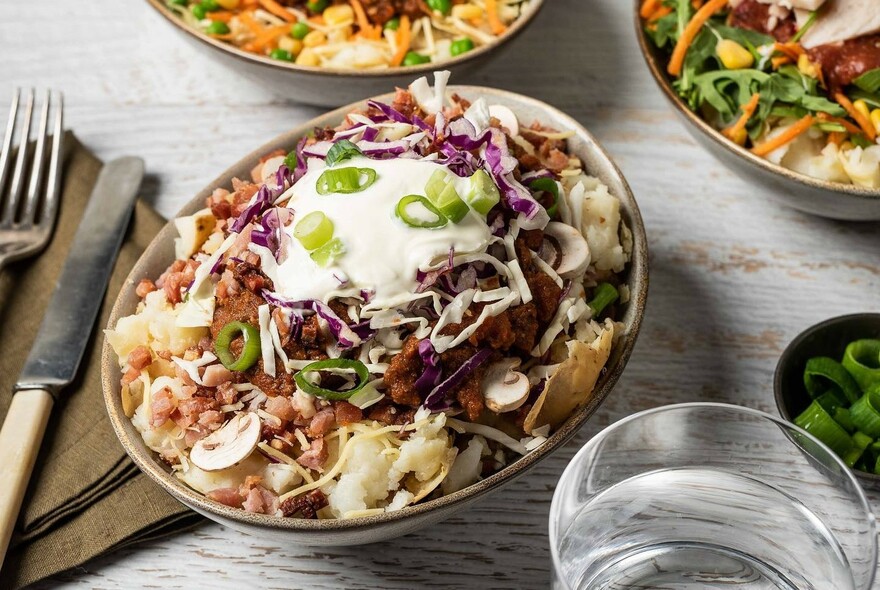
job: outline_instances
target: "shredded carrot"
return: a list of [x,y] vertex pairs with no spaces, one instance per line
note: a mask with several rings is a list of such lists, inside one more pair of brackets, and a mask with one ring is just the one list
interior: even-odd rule
[[814,117],[809,113],[775,137],[753,147],[751,152],[759,156],[765,156],[782,146],[792,141],[810,129],[814,121]]
[[732,140],[744,131],[749,120],[757,109],[760,98],[760,93],[755,93],[746,104],[741,106],[742,114],[738,120],[730,127],[722,131],[725,136]]
[[275,0],[258,0],[261,6],[274,15],[288,22],[292,22],[296,21],[296,17]]
[[379,39],[381,35],[381,30],[379,27],[375,26],[370,23],[364,10],[359,0],[349,0],[356,17],[358,25],[363,36],[368,39]]
[[486,7],[489,25],[493,34],[500,35],[506,31],[507,27],[500,20],[498,12],[497,0],[486,0]]
[[309,18],[308,21],[312,23],[320,26],[324,26],[326,25],[326,21],[324,19],[322,15],[316,15]]
[[826,113],[818,113],[817,117],[820,121],[838,124],[842,126],[852,135],[859,135],[863,133],[863,131],[860,127],[845,119],[831,116]]
[[699,10],[703,3],[703,0],[692,0],[691,4],[694,9],[695,10]]
[[217,11],[209,13],[209,18],[214,21],[219,21],[223,22],[228,23],[235,14],[230,11]]
[[240,21],[245,25],[254,36],[258,36],[263,33],[264,27],[255,20],[250,12],[241,12],[239,16]]
[[789,57],[794,61],[802,54],[806,53],[802,46],[798,43],[789,42],[785,43],[776,42],[774,45],[774,50],[778,51]]
[[662,6],[650,15],[647,19],[649,23],[654,22],[672,13],[673,9],[668,6]]
[[258,5],[258,0],[243,0],[242,7],[244,9],[255,9]]
[[659,9],[661,5],[660,0],[643,0],[639,13],[641,18],[647,19],[655,12]]
[[837,92],[834,96],[835,100],[846,110],[850,117],[856,121],[864,134],[872,142],[877,138],[877,132],[869,118],[865,117],[863,113],[859,112],[848,98],[842,92]]
[[391,61],[393,66],[397,66],[401,65],[410,47],[411,41],[411,25],[409,17],[407,15],[403,15],[400,21],[400,25],[396,35],[397,50]]
[[253,40],[242,46],[245,51],[256,52],[260,52],[268,46],[275,42],[278,38],[290,31],[290,25],[279,25],[267,28]]
[[727,5],[728,0],[711,0],[699,9],[694,16],[685,27],[676,44],[670,59],[667,70],[669,74],[676,77],[680,76],[686,54],[690,46],[702,28],[711,17]]
[[840,147],[847,138],[846,133],[842,132],[831,132],[828,136],[828,144],[833,143],[839,147]]
[[790,63],[792,63],[792,59],[786,55],[778,56],[771,59],[771,62],[773,69],[777,69],[783,65]]

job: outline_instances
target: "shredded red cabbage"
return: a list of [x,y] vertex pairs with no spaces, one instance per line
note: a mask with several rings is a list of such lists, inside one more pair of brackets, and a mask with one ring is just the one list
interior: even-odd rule
[[260,293],[266,301],[277,306],[295,310],[310,310],[326,321],[332,334],[341,348],[351,348],[362,343],[361,337],[348,325],[326,304],[320,301],[312,299],[293,301],[280,296],[263,288]]
[[419,342],[418,351],[424,366],[424,370],[421,376],[416,380],[415,385],[418,392],[422,395],[427,395],[435,387],[440,383],[442,372],[439,355],[436,352],[429,338],[425,338]]
[[492,349],[482,349],[467,360],[443,381],[433,388],[424,401],[424,406],[433,412],[442,411],[451,407],[451,403],[448,399],[448,394],[458,386],[468,376],[491,357],[493,353]]

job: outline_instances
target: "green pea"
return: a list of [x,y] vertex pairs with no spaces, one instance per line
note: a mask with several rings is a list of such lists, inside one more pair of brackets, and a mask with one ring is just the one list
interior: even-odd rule
[[466,38],[459,39],[452,42],[450,48],[450,52],[452,56],[457,56],[472,50],[474,49],[474,45],[473,41],[469,38],[465,37]]
[[269,56],[274,59],[284,61],[293,61],[293,56],[289,51],[279,48],[275,48],[277,49],[272,50]]
[[298,22],[291,26],[291,31],[290,33],[293,38],[301,40],[311,31],[310,27],[304,22]]
[[384,26],[385,30],[395,31],[399,29],[400,24],[400,20],[398,17],[394,17],[386,22]]
[[321,13],[327,8],[329,4],[329,0],[309,0],[306,4],[307,9],[311,12],[316,14]]
[[424,64],[428,63],[431,61],[430,57],[415,52],[409,51],[404,58],[403,63],[404,66],[412,66]]
[[201,20],[205,19],[207,11],[203,5],[199,3],[200,4],[195,4],[191,6],[191,11],[193,15],[196,19]]
[[211,12],[220,10],[220,6],[216,0],[201,0],[200,4],[202,5],[207,12]]
[[443,14],[448,14],[451,12],[452,4],[452,0],[426,0],[427,5],[433,10],[440,12]]
[[229,33],[230,31],[229,27],[224,22],[220,21],[212,21],[206,29],[206,34],[217,35],[224,35]]

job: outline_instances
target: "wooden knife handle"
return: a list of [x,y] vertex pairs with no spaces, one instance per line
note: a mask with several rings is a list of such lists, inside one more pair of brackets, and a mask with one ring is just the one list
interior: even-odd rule
[[14,394],[0,433],[0,480],[2,487],[0,494],[0,568],[3,562],[18,516],[53,404],[53,398],[47,390],[34,389],[20,391]]

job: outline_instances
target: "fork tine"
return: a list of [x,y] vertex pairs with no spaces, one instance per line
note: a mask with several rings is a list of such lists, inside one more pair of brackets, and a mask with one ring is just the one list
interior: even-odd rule
[[40,124],[36,142],[32,167],[30,175],[25,208],[21,218],[23,224],[32,224],[39,200],[41,185],[46,157],[45,142],[47,134],[49,112],[51,100],[51,93],[47,90],[45,94],[45,99],[40,118]]
[[50,229],[55,222],[61,191],[61,167],[63,160],[64,143],[63,138],[63,93],[57,92],[56,109],[53,128],[53,135],[51,153],[45,192],[46,196],[42,209],[42,213],[38,224],[46,223]]
[[16,88],[14,94],[10,109],[2,148],[0,148],[0,208],[3,204],[2,191],[6,183],[8,169],[12,151],[11,147],[13,139],[15,126],[19,104],[20,94],[20,89]]
[[18,152],[11,182],[10,188],[7,192],[7,200],[4,213],[2,217],[7,223],[14,223],[23,187],[26,172],[25,167],[25,163],[27,158],[29,137],[31,120],[34,102],[34,93],[32,88],[28,92],[22,131],[21,134]]

